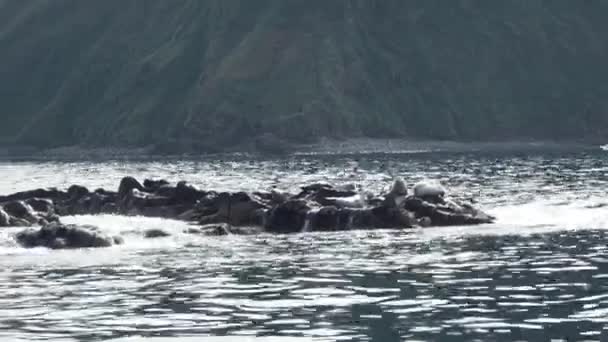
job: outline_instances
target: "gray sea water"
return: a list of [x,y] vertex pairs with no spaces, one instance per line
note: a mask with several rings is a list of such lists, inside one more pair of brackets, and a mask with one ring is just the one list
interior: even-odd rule
[[[64,218],[66,222],[90,223],[125,237],[125,245],[105,249],[60,251],[18,248],[12,239],[18,228],[0,229],[0,339],[79,341],[117,340],[122,341],[404,341],[481,341],[608,340],[608,152],[591,151],[476,153],[421,153],[300,156],[276,160],[233,157],[223,159],[71,162],[27,161],[0,162],[0,194],[52,185],[63,188],[75,183],[93,187],[115,188],[123,175],[188,181],[208,190],[259,190],[274,187],[295,191],[299,185],[313,182],[354,183],[378,193],[389,187],[393,176],[401,176],[410,184],[423,179],[440,180],[455,197],[475,198],[480,206],[499,218],[496,224],[473,227],[310,233],[285,236],[262,235],[253,237],[202,237],[183,234],[184,222],[134,217],[90,216]],[[155,240],[143,240],[142,230],[157,226],[172,232],[173,236]]]

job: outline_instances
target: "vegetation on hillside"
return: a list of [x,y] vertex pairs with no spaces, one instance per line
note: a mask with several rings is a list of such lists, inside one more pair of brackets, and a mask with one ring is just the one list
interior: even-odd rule
[[0,0],[0,142],[45,146],[79,145],[91,146],[138,146],[157,144],[167,150],[191,149],[212,150],[247,143],[282,141],[308,142],[318,137],[398,137],[465,140],[536,139],[602,139],[608,126],[608,69],[603,66],[608,52],[608,1],[524,0],[502,1],[463,0],[455,1],[354,0],[334,1],[288,0],[103,0]]

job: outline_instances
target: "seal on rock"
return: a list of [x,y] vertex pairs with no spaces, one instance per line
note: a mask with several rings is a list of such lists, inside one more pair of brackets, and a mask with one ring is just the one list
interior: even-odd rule
[[400,178],[396,178],[394,181],[390,191],[386,196],[383,204],[390,207],[400,207],[403,203],[408,194],[408,191],[404,181]]

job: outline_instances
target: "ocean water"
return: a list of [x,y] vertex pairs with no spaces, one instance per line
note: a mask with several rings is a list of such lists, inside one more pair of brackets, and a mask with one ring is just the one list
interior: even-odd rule
[[[93,188],[116,188],[122,176],[162,178],[172,181],[187,180],[205,189],[250,191],[277,188],[296,191],[298,186],[314,182],[351,183],[378,193],[388,189],[394,176],[401,176],[410,184],[426,179],[441,181],[455,198],[475,198],[477,205],[498,217],[496,224],[468,227],[311,233],[281,236],[263,234],[255,237],[204,237],[182,234],[185,222],[135,217],[103,216],[66,217],[65,222],[94,224],[125,239],[125,245],[110,248],[61,251],[19,248],[12,238],[19,228],[0,229],[0,340],[113,341],[451,341],[481,341],[608,340],[608,152],[592,151],[473,153],[419,153],[297,156],[276,160],[235,157],[188,160],[109,160],[90,162],[0,161],[0,194],[42,187],[81,184]],[[167,238],[145,240],[142,231],[155,226],[173,233]]]

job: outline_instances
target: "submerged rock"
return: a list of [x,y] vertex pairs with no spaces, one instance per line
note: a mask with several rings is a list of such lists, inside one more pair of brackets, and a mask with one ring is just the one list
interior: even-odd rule
[[148,229],[144,231],[144,237],[147,238],[158,238],[171,236],[171,234],[161,229],[157,229],[156,228],[152,229]]
[[113,245],[122,243],[122,239],[118,237],[112,237],[101,233],[97,227],[85,225],[66,225],[58,223],[50,223],[38,229],[30,229],[20,232],[16,235],[16,241],[22,246],[26,248],[43,247],[54,249],[93,248],[91,247],[108,247]]

